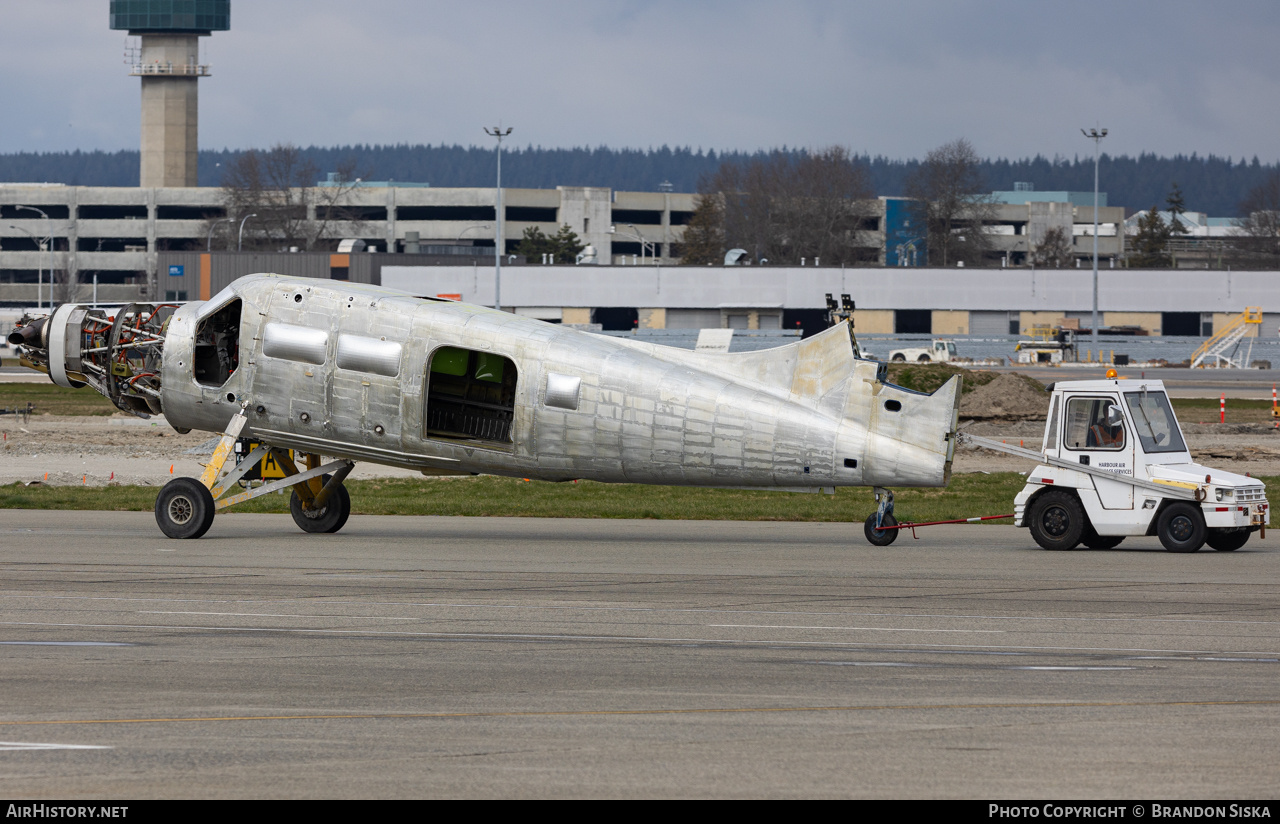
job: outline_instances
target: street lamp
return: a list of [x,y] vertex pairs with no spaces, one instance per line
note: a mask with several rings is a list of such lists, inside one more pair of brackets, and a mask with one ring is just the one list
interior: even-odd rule
[[495,287],[494,306],[495,310],[501,310],[500,290],[501,268],[501,258],[504,252],[502,241],[502,227],[504,220],[502,209],[501,164],[501,145],[503,138],[509,135],[513,131],[513,127],[507,127],[504,131],[500,125],[492,128],[484,127],[485,133],[497,139],[497,167],[495,219]]
[[[48,243],[49,259],[50,281],[50,297],[52,306],[52,298],[54,271],[53,262],[53,233],[52,221],[48,214],[37,208],[24,205],[16,205],[14,210],[26,210],[36,212],[48,221]],[[41,308],[41,292],[42,284],[38,267],[37,309]]]
[[[635,225],[628,223],[627,226],[634,230],[634,233],[621,233],[625,236],[631,237],[639,241],[641,248],[641,264],[643,265],[646,246],[650,249],[653,258],[656,265],[656,244],[645,239]],[[618,234],[616,225],[611,225],[608,231],[611,234]]]
[[1095,128],[1087,130],[1081,129],[1083,135],[1095,141],[1095,165],[1093,223],[1093,259],[1092,263],[1093,279],[1092,328],[1092,342],[1094,350],[1099,353],[1099,360],[1101,360],[1101,353],[1099,341],[1098,298],[1098,182],[1099,146],[1101,139],[1107,136],[1108,130]]
[[238,239],[237,252],[242,251],[243,232],[244,226],[248,219],[257,217],[256,213],[247,215],[240,222]]
[[218,224],[225,222],[234,222],[234,218],[225,218],[216,220],[211,223],[207,238],[207,252],[211,252],[211,241],[212,235]]
[[[33,233],[26,229],[16,225],[10,224],[8,228],[20,231],[28,235],[37,246],[40,251],[44,251],[44,241],[37,239]],[[39,256],[37,256],[37,270],[38,274],[37,297],[37,309],[42,308],[41,296],[42,286],[42,272],[40,268],[40,263]]]
[[475,230],[487,229],[492,228],[487,224],[479,224],[470,226],[462,230],[457,237],[457,241],[460,241],[465,234],[470,231]]

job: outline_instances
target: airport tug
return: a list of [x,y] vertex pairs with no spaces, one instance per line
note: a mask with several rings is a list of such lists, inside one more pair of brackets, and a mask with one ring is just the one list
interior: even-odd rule
[[[1043,447],[1039,452],[960,432],[956,441],[1035,460],[1038,464],[1028,475],[1027,483],[1015,499],[1014,525],[1029,529],[1034,540],[1046,550],[1069,550],[1081,545],[1094,549],[1114,548],[1129,536],[1157,536],[1168,552],[1196,552],[1206,544],[1218,551],[1234,551],[1244,546],[1253,532],[1264,538],[1270,515],[1264,484],[1258,480],[1194,463],[1161,380],[1123,380],[1111,374],[1104,380],[1061,382],[1052,386]],[[923,524],[899,524],[893,519],[891,500],[887,513],[877,512],[868,519],[866,535],[873,544],[888,545],[902,529]]]

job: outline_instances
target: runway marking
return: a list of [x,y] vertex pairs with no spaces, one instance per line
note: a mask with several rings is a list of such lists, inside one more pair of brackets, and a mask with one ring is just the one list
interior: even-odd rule
[[[1131,671],[1139,669],[1138,667],[1117,666],[1015,666],[1009,665],[989,667],[996,670],[1034,670],[1057,671]],[[858,662],[836,661],[813,661],[808,663],[827,666],[882,667],[927,668],[953,668],[953,665],[895,662]]]
[[1041,671],[1131,671],[1139,668],[1134,667],[1111,666],[1005,666],[998,669]]
[[787,629],[845,630],[896,632],[964,633],[984,634],[1005,634],[1007,630],[978,630],[956,629],[925,629],[870,627],[824,626],[768,625],[732,624],[712,624],[707,626],[713,628],[754,628]]
[[1227,625],[1278,625],[1280,621],[1185,618],[1163,618],[1136,616],[1114,617],[1088,617],[1012,615],[990,615],[954,613],[880,613],[786,610],[754,610],[711,608],[690,608],[553,605],[532,605],[489,603],[343,601],[312,598],[288,599],[192,599],[138,598],[107,596],[69,596],[0,594],[0,599],[69,600],[159,603],[262,604],[309,604],[406,607],[546,611],[623,612],[825,616],[893,618],[932,618],[1004,621],[1051,621],[1056,623],[1085,622],[1161,623]]
[[124,642],[106,642],[84,641],[0,641],[0,645],[43,646],[83,646],[94,647],[103,646],[107,647],[128,646],[132,646],[135,644]]
[[161,611],[138,611],[138,614],[179,615],[193,615],[243,617],[318,618],[337,618],[357,620],[382,620],[405,621],[420,621],[425,619],[414,617],[368,616],[329,615],[320,614],[310,615],[215,612]]
[[68,719],[13,721],[0,720],[0,726],[51,726],[180,723],[246,722],[259,721],[462,719],[487,718],[542,718],[683,715],[815,713],[997,709],[1007,710],[1129,708],[1229,707],[1280,706],[1280,699],[1253,700],[1159,701],[975,703],[912,705],[906,704],[768,707],[620,709],[608,710],[428,712],[420,713],[346,713],[240,716],[126,718],[106,719]]
[[[316,628],[264,627],[234,627],[187,625],[87,624],[77,623],[0,621],[0,625],[105,629],[139,629],[169,631],[196,631],[242,633],[249,632],[291,634],[342,635],[399,638],[427,638],[497,640],[524,640],[655,643],[680,644],[705,644],[767,646],[819,646],[857,649],[878,646],[866,643],[837,641],[812,641],[785,639],[732,639],[680,638],[653,636],[599,635],[538,633],[498,633]],[[1040,646],[1019,645],[997,646],[969,644],[915,644],[907,642],[900,646],[924,649],[1028,650],[1037,651],[1102,653],[1156,653],[1204,656],[1222,654],[1220,650],[1193,650],[1093,647]],[[1280,655],[1276,652],[1241,651],[1239,655]]]
[[50,743],[4,742],[0,741],[0,752],[27,750],[93,750],[112,749],[115,747],[92,745],[73,745]]

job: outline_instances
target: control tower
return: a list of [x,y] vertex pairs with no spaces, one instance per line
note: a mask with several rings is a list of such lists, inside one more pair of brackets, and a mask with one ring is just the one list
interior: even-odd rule
[[197,183],[198,123],[198,79],[209,76],[209,66],[199,63],[199,37],[230,29],[230,0],[110,0],[110,27],[140,38],[140,50],[135,53],[129,75],[141,77],[141,157],[140,186],[145,187],[195,187]]

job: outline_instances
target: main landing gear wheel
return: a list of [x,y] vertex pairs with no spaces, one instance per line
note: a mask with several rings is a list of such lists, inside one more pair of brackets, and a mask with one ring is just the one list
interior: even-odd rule
[[[864,522],[864,534],[869,543],[881,547],[890,545],[896,540],[901,530],[897,529],[891,529],[877,528],[877,513],[873,512]],[[897,522],[893,515],[886,513],[881,519],[880,527],[891,527],[896,526]]]
[[1246,529],[1227,532],[1210,531],[1205,542],[1213,549],[1220,552],[1234,551],[1244,546],[1248,540],[1251,533]]
[[1102,550],[1115,548],[1123,542],[1125,536],[1100,536],[1090,524],[1082,536],[1082,542],[1084,546],[1090,549]]
[[1047,550],[1071,550],[1080,542],[1084,534],[1087,521],[1082,505],[1073,495],[1058,491],[1050,491],[1040,495],[1032,505],[1028,520],[1029,529],[1036,543]]
[[1157,534],[1162,544],[1168,552],[1191,553],[1198,551],[1205,544],[1206,528],[1203,515],[1199,507],[1188,503],[1179,502],[1168,506],[1160,516],[1157,526]]
[[167,537],[180,539],[195,539],[205,534],[212,524],[215,513],[215,503],[209,489],[195,479],[183,477],[172,480],[162,488],[155,502],[155,514],[158,525]]
[[[344,526],[350,514],[351,508],[350,496],[344,484],[339,484],[332,491],[325,505],[317,509],[306,509],[297,491],[292,491],[290,501],[290,511],[295,522],[303,531],[316,534],[325,533],[336,533]],[[320,476],[325,485],[329,482],[331,475]]]

